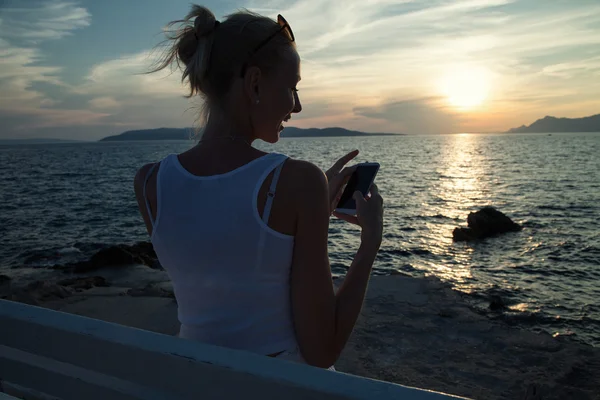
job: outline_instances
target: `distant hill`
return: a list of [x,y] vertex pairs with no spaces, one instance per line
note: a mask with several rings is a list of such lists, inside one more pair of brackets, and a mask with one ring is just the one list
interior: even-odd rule
[[387,133],[367,133],[359,131],[355,131],[337,127],[323,128],[311,128],[305,129],[293,127],[286,127],[283,131],[281,137],[332,137],[355,136],[390,136],[399,135],[401,134]]
[[[121,134],[104,138],[100,141],[126,141],[149,140],[186,140],[193,136],[193,128],[156,128],[158,129],[134,130],[125,132]],[[358,131],[354,131],[336,127],[319,129],[315,128],[304,129],[293,127],[286,127],[282,133],[282,137],[331,137],[354,136],[378,136],[397,135],[389,133],[367,133]]]
[[600,114],[581,118],[559,118],[548,116],[538,120],[528,126],[523,125],[521,127],[509,129],[508,133],[535,133],[574,132],[600,132]]
[[124,132],[118,135],[109,136],[102,139],[99,141],[130,141],[153,140],[188,140],[193,134],[193,128],[158,128],[156,129],[133,130]]
[[0,144],[42,144],[63,143],[79,143],[84,141],[74,140],[63,139],[47,138],[27,138],[23,139],[0,139]]

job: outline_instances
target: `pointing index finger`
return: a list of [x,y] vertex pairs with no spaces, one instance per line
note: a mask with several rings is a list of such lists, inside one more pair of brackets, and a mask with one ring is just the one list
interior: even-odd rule
[[359,150],[355,150],[353,151],[348,153],[336,161],[333,167],[333,169],[337,172],[341,170],[347,163],[353,159],[359,154]]

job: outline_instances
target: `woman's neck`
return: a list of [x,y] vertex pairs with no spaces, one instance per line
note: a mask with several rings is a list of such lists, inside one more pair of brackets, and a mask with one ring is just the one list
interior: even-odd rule
[[200,140],[203,141],[223,139],[238,140],[244,141],[251,145],[255,138],[250,127],[242,124],[236,123],[236,118],[218,113],[215,113],[210,115],[206,125],[203,129],[203,132]]

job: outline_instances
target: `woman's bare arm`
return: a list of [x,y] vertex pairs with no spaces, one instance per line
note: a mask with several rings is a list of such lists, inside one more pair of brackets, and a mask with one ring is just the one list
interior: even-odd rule
[[[137,172],[134,179],[134,188],[139,210],[142,216],[149,235],[152,235],[152,225],[144,196],[144,185],[146,182],[146,177],[150,170],[154,164],[147,164],[140,168]],[[146,192],[152,213],[152,219],[156,219],[156,179],[158,167],[154,169],[154,170],[147,183]]]
[[330,217],[328,183],[323,171],[308,163],[296,164],[294,176],[297,176],[296,194],[297,225],[291,275],[291,290],[292,308],[297,338],[303,356],[310,365],[328,367],[334,364],[344,347],[353,329],[361,310],[372,266],[379,248],[381,239],[374,234],[371,239],[365,235],[342,285],[338,291],[334,292],[327,248],[329,221]]

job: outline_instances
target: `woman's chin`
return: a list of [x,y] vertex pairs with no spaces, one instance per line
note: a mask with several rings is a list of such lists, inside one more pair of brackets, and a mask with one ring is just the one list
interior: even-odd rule
[[280,137],[280,133],[279,132],[275,132],[275,134],[273,135],[266,136],[262,138],[261,139],[265,142],[272,144],[273,144],[279,141]]
[[272,141],[268,141],[271,143],[276,143],[281,137],[281,133],[283,132],[284,128],[281,124],[276,131]]
[[263,141],[268,143],[273,144],[279,141],[282,132],[284,128],[281,124],[280,126],[273,130],[268,133],[267,132],[262,136],[258,138]]

